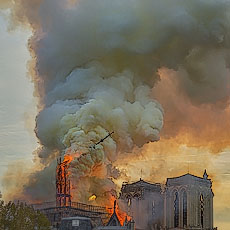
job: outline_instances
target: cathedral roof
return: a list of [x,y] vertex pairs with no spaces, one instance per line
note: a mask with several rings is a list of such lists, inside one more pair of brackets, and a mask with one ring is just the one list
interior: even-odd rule
[[130,190],[134,190],[132,189],[136,190],[137,188],[141,188],[146,190],[150,190],[157,191],[157,192],[161,191],[161,184],[157,183],[152,183],[154,184],[145,181],[141,179],[138,181],[130,184],[126,183],[128,184],[123,184],[122,187],[122,191],[126,191],[127,189]]
[[121,226],[121,224],[117,216],[116,212],[114,212],[110,218],[109,222],[108,222],[107,226]]
[[181,184],[187,184],[200,183],[209,186],[211,185],[211,181],[208,177],[206,170],[203,177],[196,176],[189,173],[182,175],[177,177],[167,178],[166,186]]
[[150,183],[145,181],[140,178],[140,180],[136,182],[129,184],[132,185],[136,185],[151,186],[162,186],[158,183]]
[[168,179],[172,179],[181,178],[187,176],[196,177],[194,178],[204,179],[202,177],[196,176],[192,174],[188,173],[177,177],[166,178]]

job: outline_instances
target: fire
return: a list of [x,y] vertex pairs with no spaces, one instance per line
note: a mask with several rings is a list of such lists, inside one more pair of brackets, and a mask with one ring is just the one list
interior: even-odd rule
[[64,156],[63,164],[64,163],[68,164],[75,158],[72,156],[67,154],[67,155]]
[[58,175],[58,170],[60,170],[62,177],[63,178],[65,178],[66,174],[68,176],[70,173],[68,169],[69,167],[70,162],[74,159],[74,157],[68,154],[66,156],[65,154],[63,161],[59,163],[59,167],[57,169],[57,173]]
[[[125,212],[119,208],[119,204],[117,204],[116,207],[116,213],[119,220],[121,224],[122,226],[127,218],[127,221],[130,221],[131,219],[131,217]],[[110,200],[110,207],[107,207],[106,208],[108,212],[108,213],[112,215],[113,213],[113,208],[110,208],[115,206],[114,205],[114,201],[117,199],[113,196],[111,196],[109,202]]]
[[92,201],[96,200],[97,196],[93,194],[93,195],[89,197],[88,201]]
[[65,206],[71,205],[71,185],[69,177],[69,172],[68,167],[69,169],[69,164],[73,159],[73,157],[69,155],[65,155],[63,161],[61,161],[61,158],[59,159],[57,163],[58,163],[56,170],[56,205],[60,207]]

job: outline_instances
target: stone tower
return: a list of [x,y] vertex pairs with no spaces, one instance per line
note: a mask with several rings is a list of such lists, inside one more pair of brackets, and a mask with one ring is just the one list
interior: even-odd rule
[[136,230],[143,229],[160,229],[160,226],[163,226],[164,208],[164,195],[162,191],[162,184],[152,184],[144,181],[141,179],[134,183],[130,184],[126,183],[122,185],[120,197],[120,201],[123,201],[126,207],[126,212],[131,216],[132,216],[135,221]]
[[207,174],[206,169],[202,178],[190,174],[186,174],[182,176],[173,178],[168,178],[166,183],[165,200],[165,221],[164,219],[166,228],[175,229],[209,229],[213,229],[213,200],[212,183]]
[[119,199],[124,205],[125,211],[131,216],[132,216],[136,224],[136,230],[169,230],[167,229],[176,230],[180,229],[189,230],[214,230],[213,225],[213,199],[214,195],[212,191],[212,183],[207,174],[206,169],[202,177],[195,176],[188,173],[178,177],[168,178],[166,184],[154,184],[141,180],[134,183],[124,183],[121,190],[120,199]]

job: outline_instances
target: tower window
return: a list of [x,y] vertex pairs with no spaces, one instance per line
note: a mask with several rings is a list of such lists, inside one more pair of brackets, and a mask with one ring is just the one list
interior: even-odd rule
[[200,220],[202,228],[204,227],[204,198],[202,194],[200,196]]
[[131,198],[128,198],[128,207],[132,206],[131,205]]
[[153,199],[152,204],[152,214],[154,217],[155,213],[155,201]]
[[179,201],[178,192],[176,192],[174,198],[174,227],[178,227],[179,225]]
[[187,194],[185,191],[183,194],[183,226],[187,226]]

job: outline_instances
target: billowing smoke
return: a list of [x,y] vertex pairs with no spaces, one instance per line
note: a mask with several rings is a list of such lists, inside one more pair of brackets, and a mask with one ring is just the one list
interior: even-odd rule
[[[75,183],[78,198],[85,202],[91,194],[104,194],[115,187],[111,179],[119,177],[119,173],[112,165],[123,154],[130,154],[135,147],[141,147],[146,143],[159,140],[159,134],[163,124],[163,110],[161,106],[153,97],[154,87],[161,79],[161,70],[165,69],[174,73],[175,82],[193,106],[210,105],[221,101],[223,109],[227,107],[230,94],[229,59],[230,37],[230,2],[226,0],[160,0],[80,0],[76,1],[58,0],[19,0],[12,11],[13,18],[31,26],[34,33],[29,42],[29,46],[33,57],[33,79],[35,87],[35,95],[39,97],[39,105],[40,111],[36,119],[36,133],[40,141],[41,147],[36,154],[47,169],[33,175],[31,181],[25,188],[25,193],[39,199],[49,198],[37,192],[41,173],[50,178],[50,170],[47,170],[58,155],[63,154],[69,154],[75,156],[70,168],[72,179]],[[113,135],[94,148],[89,148],[112,131]],[[47,192],[51,183],[45,183],[43,187]]]

